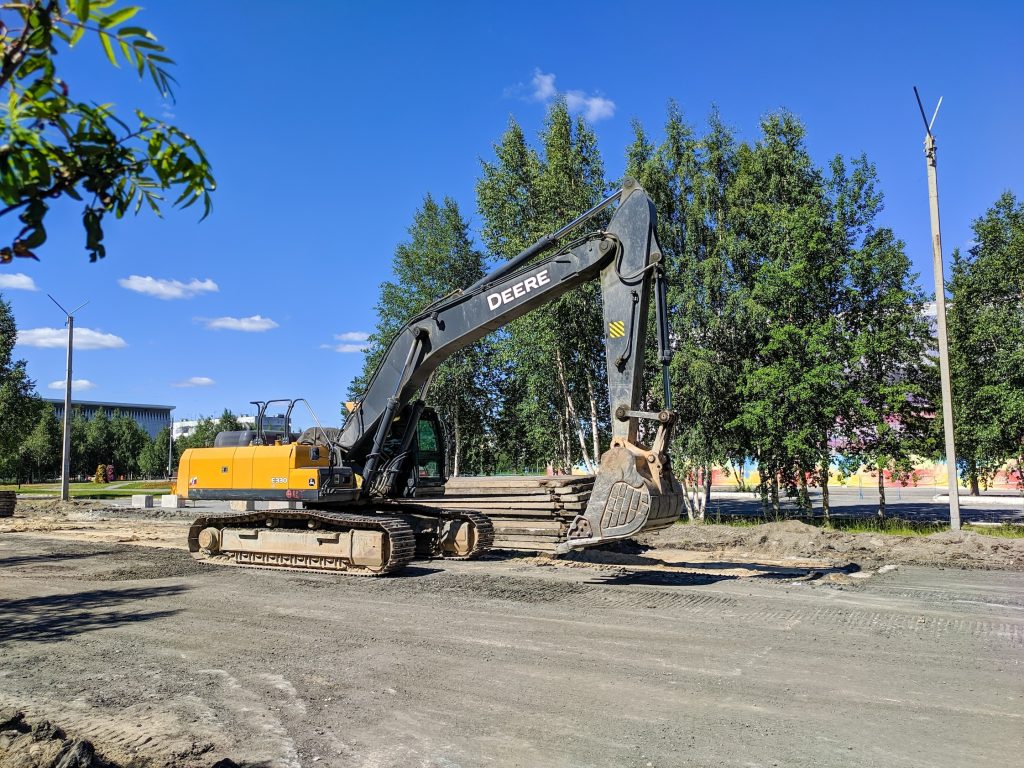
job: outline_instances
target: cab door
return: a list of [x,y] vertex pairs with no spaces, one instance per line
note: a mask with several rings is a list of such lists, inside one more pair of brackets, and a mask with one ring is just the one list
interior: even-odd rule
[[436,487],[443,486],[447,479],[446,451],[447,439],[445,430],[436,412],[428,408],[423,411],[418,423],[416,435],[416,485],[420,487]]

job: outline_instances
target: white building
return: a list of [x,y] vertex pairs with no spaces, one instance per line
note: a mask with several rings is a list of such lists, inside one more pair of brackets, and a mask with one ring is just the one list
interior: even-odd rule
[[[196,428],[201,421],[198,419],[183,419],[181,420],[174,420],[172,428],[172,437],[176,440],[181,437],[185,437],[191,434]],[[255,428],[255,416],[242,415],[237,417],[238,422],[245,427],[250,428]]]

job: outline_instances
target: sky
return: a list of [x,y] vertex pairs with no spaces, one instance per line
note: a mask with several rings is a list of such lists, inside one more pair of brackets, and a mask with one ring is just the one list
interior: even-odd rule
[[[657,140],[671,98],[700,130],[713,104],[742,140],[756,140],[761,116],[784,107],[797,115],[807,127],[807,145],[817,164],[864,153],[876,164],[886,201],[881,221],[903,239],[926,291],[933,291],[923,126],[911,86],[918,85],[929,112],[944,97],[935,125],[944,255],[971,245],[971,224],[1007,189],[1024,196],[1024,155],[1015,141],[1024,128],[1024,4],[1017,2],[659,2],[515,3],[219,2],[151,0],[133,22],[154,32],[175,60],[176,101],[168,102],[126,68],[113,69],[92,40],[58,56],[58,71],[75,95],[161,116],[197,138],[209,156],[218,183],[212,216],[200,223],[196,209],[106,221],[106,259],[89,263],[78,206],[54,202],[40,262],[21,260],[0,269],[0,293],[11,303],[20,332],[15,357],[24,359],[41,395],[62,398],[65,367],[63,317],[47,293],[69,310],[88,300],[76,316],[74,373],[76,399],[173,405],[175,418],[250,412],[249,400],[305,396],[325,425],[339,423],[339,404],[362,364],[362,342],[374,326],[379,284],[391,277],[391,260],[425,194],[454,197],[480,243],[473,188],[511,116],[535,139],[551,100],[560,97],[593,124],[609,180],[620,178],[634,118]],[[19,223],[0,218],[0,240],[11,242]]]

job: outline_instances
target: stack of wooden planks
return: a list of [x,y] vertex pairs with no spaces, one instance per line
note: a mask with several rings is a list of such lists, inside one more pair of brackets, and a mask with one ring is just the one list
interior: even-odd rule
[[553,552],[558,544],[564,542],[569,525],[575,516],[586,509],[594,483],[594,475],[537,477],[523,476],[463,477],[450,478],[445,486],[444,495],[425,499],[423,503],[446,509],[469,509],[481,512],[491,519],[495,528],[494,549]]

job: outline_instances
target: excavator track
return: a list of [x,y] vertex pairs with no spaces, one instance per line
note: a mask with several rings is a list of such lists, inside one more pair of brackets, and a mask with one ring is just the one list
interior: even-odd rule
[[494,540],[494,527],[492,521],[482,513],[471,511],[461,511],[455,512],[447,511],[443,513],[445,518],[456,520],[471,524],[475,530],[475,538],[471,550],[463,554],[454,554],[441,550],[438,555],[444,559],[459,560],[467,560],[472,559],[487,552],[492,548]]
[[[364,576],[382,576],[397,571],[412,561],[416,554],[416,538],[413,526],[399,517],[360,515],[323,510],[274,510],[199,517],[191,525],[188,537],[189,550],[194,559],[206,564]],[[231,542],[243,543],[243,549],[232,548]]]
[[439,509],[428,504],[410,504],[399,502],[386,505],[387,512],[401,517],[409,522],[416,534],[416,553],[418,557],[457,560],[469,560],[484,554],[492,548],[495,536],[493,522],[485,515],[477,511]]

